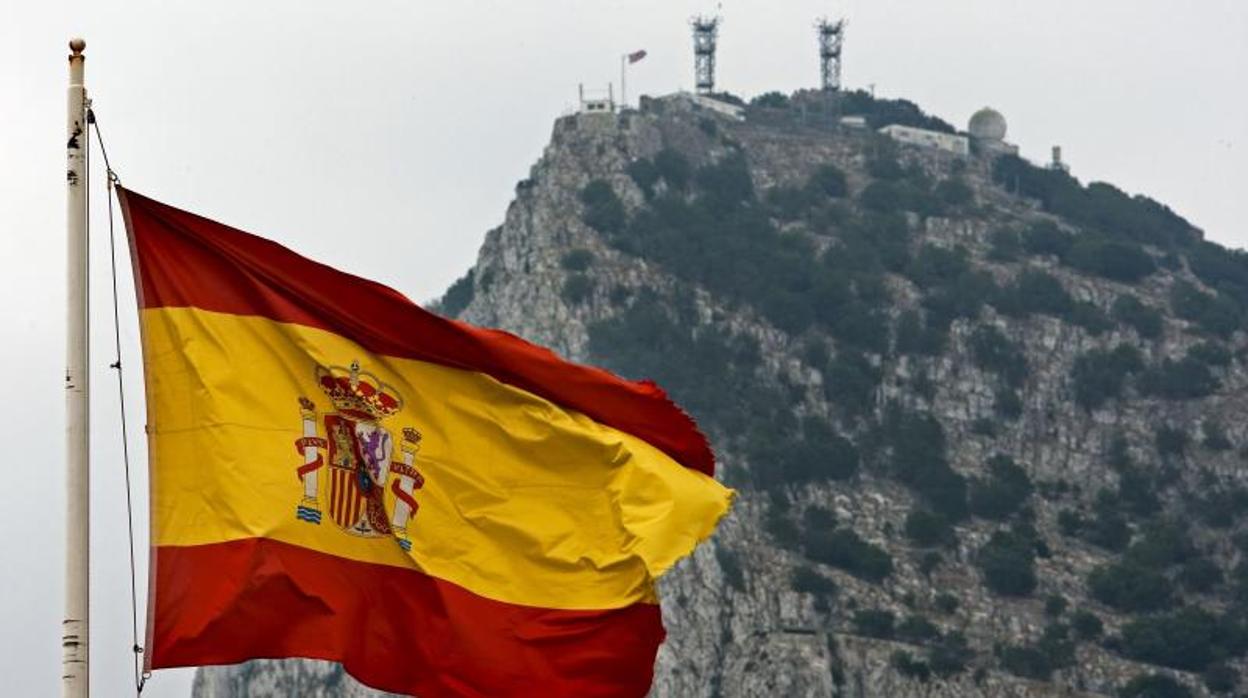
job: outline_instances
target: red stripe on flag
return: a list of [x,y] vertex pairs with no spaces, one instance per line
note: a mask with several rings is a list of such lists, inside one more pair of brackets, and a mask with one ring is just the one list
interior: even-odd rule
[[341,495],[342,499],[341,509],[342,523],[349,525],[355,523],[351,516],[351,510],[354,498],[354,494],[352,486],[352,473],[345,471],[340,471]]
[[350,495],[348,479],[344,470],[338,470],[338,483],[339,501],[338,516],[337,520],[341,523],[347,522],[348,516],[349,499]]
[[342,525],[349,524],[348,516],[350,493],[347,471],[340,469],[335,469],[335,489],[337,497],[337,504],[335,512],[335,521]]
[[652,382],[629,382],[602,370],[565,361],[550,351],[502,331],[479,328],[429,313],[392,289],[309,260],[273,242],[118,188],[130,236],[132,254],[139,279],[139,307],[193,307],[216,312],[257,316],[326,330],[355,341],[373,353],[408,358],[483,373],[651,443],[685,466],[713,475],[715,458],[695,423]]
[[332,468],[326,469],[327,481],[324,485],[328,488],[329,498],[329,514],[332,519],[336,520],[337,491],[336,482],[336,469]]
[[331,518],[336,522],[340,520],[340,510],[341,492],[339,476],[340,470],[337,468],[330,468],[331,480]]
[[490,600],[413,570],[353,561],[266,539],[246,539],[200,546],[155,548],[155,579],[151,635],[146,656],[149,668],[238,663],[256,657],[302,657],[340,661],[354,678],[381,690],[427,696],[644,696],[650,688],[655,655],[664,636],[658,607],[649,603],[602,611],[547,610]]
[[350,510],[352,497],[350,477],[347,471],[339,471],[340,497],[340,523],[347,524],[353,523],[350,518]]

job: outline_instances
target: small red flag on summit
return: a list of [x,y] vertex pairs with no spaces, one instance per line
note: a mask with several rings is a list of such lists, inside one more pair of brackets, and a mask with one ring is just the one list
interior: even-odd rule
[[647,56],[647,51],[643,50],[639,50],[628,54],[627,58],[630,64],[636,63],[641,60]]

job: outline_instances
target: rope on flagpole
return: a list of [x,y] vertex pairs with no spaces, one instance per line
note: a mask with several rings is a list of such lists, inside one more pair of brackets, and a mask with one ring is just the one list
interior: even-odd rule
[[113,202],[114,187],[121,180],[111,166],[96,116],[89,105],[87,111],[88,128],[94,128],[107,173],[107,197],[111,281],[115,360],[109,367],[116,370],[126,499],[132,621],[132,649],[134,661],[134,676],[136,695],[140,695],[152,673],[143,670],[141,659],[144,649],[138,642],[137,619],[137,591],[130,458],[128,443],[127,413],[124,389],[124,378],[122,369],[116,255],[115,220]]

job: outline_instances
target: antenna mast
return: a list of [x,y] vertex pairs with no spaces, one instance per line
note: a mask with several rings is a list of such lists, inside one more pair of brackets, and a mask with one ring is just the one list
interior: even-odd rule
[[819,42],[819,49],[821,73],[821,87],[824,91],[834,93],[839,92],[841,85],[841,61],[846,21],[842,18],[834,21],[824,17],[817,21],[816,26]]
[[693,31],[695,66],[695,82],[697,94],[711,94],[714,90],[715,56],[718,29],[721,19],[716,16],[694,16],[690,21]]

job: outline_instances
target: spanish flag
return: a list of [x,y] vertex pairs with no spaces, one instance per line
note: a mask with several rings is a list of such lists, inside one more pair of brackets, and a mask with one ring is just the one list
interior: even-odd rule
[[732,493],[713,480],[713,455],[694,423],[652,384],[628,382],[596,368],[573,364],[505,332],[477,328],[428,313],[393,290],[301,257],[280,245],[127,191],[120,191],[138,288],[148,413],[152,542],[146,668],[235,663],[254,658],[304,657],[338,661],[357,679],[379,689],[422,696],[641,696],[649,690],[657,648],[664,638],[655,580],[708,536],[730,505]]

